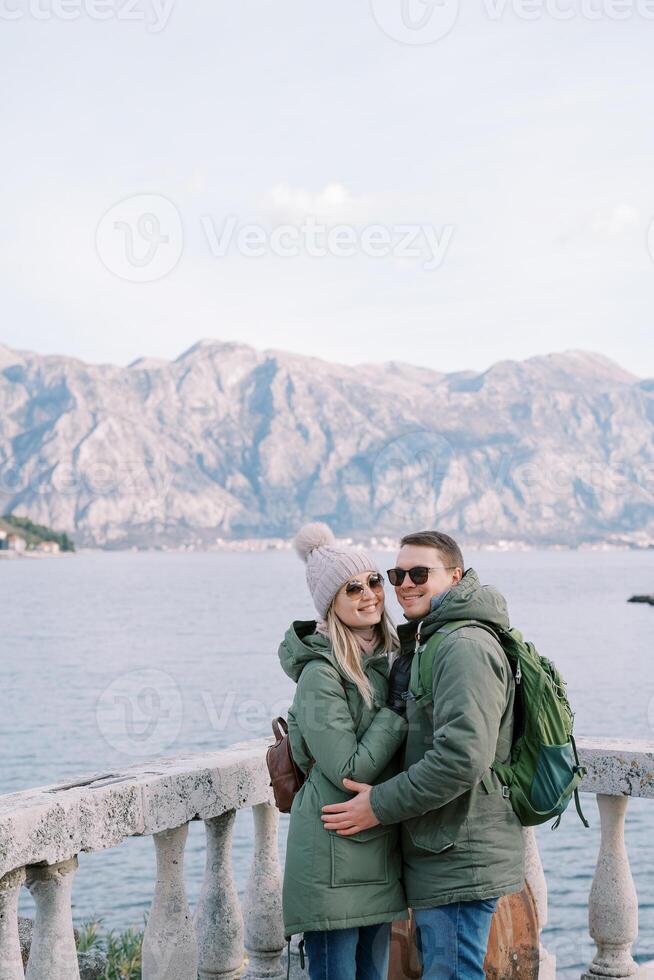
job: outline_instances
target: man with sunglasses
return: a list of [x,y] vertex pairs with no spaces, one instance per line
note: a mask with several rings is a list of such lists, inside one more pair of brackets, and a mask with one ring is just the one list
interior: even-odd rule
[[[506,600],[493,587],[481,585],[473,569],[464,570],[462,553],[454,540],[442,532],[426,531],[404,536],[395,567],[387,572],[408,623],[399,628],[402,652],[392,667],[390,705],[398,714],[406,710],[409,724],[403,773],[375,787],[344,780],[345,787],[356,795],[346,803],[323,806],[324,827],[346,837],[378,825],[402,824],[403,874],[409,904],[413,909],[424,980],[482,980],[491,920],[498,897],[524,888],[522,830],[499,780],[491,767],[494,761],[508,762],[512,742],[515,684],[508,660],[494,635],[474,624],[480,621],[496,628],[509,628]],[[434,655],[430,691],[424,688],[420,669],[422,658]]]

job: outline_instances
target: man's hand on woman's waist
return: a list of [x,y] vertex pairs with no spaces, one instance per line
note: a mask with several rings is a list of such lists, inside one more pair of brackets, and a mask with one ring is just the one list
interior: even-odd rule
[[325,829],[335,831],[342,836],[349,836],[380,824],[370,805],[371,784],[358,783],[345,777],[343,784],[346,790],[356,794],[351,800],[338,804],[323,805],[321,818]]

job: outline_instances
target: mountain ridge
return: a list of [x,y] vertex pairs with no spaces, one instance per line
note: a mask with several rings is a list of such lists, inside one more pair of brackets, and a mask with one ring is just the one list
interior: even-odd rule
[[400,361],[349,366],[303,355],[207,338],[196,342],[171,361],[143,356],[127,366],[87,364],[79,359],[0,348],[0,503],[3,509],[73,533],[82,545],[210,544],[218,538],[289,536],[304,519],[324,519],[339,533],[396,534],[407,528],[437,524],[470,542],[482,544],[500,540],[545,545],[606,541],[647,545],[654,535],[654,382],[633,375],[603,355],[587,351],[570,351],[495,363],[484,371],[445,372]]

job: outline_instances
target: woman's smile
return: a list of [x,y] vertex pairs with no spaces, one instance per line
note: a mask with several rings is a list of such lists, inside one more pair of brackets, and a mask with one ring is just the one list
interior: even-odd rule
[[364,605],[359,606],[359,611],[362,612],[377,610],[381,604],[380,600],[374,600],[376,601],[369,602]]
[[369,600],[357,607],[357,614],[363,616],[368,617],[372,615],[379,616],[383,607],[383,603],[381,599],[375,599],[373,600]]

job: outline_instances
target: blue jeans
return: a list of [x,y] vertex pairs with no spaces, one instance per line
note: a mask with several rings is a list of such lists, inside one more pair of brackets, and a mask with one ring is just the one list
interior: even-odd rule
[[376,925],[326,931],[304,932],[305,949],[308,959],[308,971],[310,980],[386,980],[388,969],[391,927],[389,922]]
[[497,899],[455,903],[439,907],[414,910],[418,952],[423,965],[423,980],[485,980],[484,965],[492,917],[497,903]]

